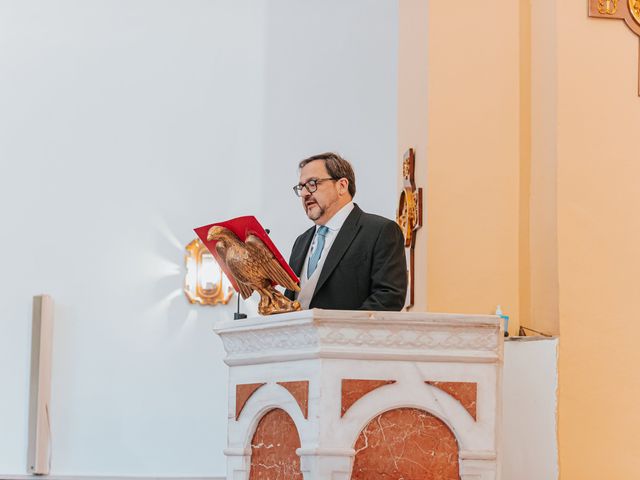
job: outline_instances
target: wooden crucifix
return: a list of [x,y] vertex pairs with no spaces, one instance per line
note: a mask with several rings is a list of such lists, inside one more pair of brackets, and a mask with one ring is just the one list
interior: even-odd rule
[[[589,0],[589,16],[599,18],[610,18],[623,20],[632,31],[640,37],[640,0]],[[640,55],[639,53],[638,70],[638,94],[640,97]]]
[[415,156],[414,151],[411,147],[404,155],[402,168],[403,174],[403,190],[400,195],[396,219],[403,232],[405,240],[405,248],[407,251],[407,259],[409,275],[409,286],[407,300],[405,306],[410,307],[414,305],[415,261],[414,257],[415,247],[416,232],[422,225],[422,188],[416,188],[415,177]]

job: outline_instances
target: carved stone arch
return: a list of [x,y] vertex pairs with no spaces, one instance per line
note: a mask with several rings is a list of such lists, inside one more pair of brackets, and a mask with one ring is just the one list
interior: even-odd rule
[[249,480],[280,480],[284,478],[292,480],[304,480],[300,468],[300,459],[296,452],[301,446],[299,434],[293,419],[286,411],[280,408],[272,408],[259,419],[251,440],[251,450]]
[[307,426],[309,422],[305,419],[298,403],[291,393],[281,386],[276,384],[267,384],[256,391],[247,401],[245,405],[241,416],[234,426],[234,435],[240,434],[244,441],[244,448],[248,451],[251,447],[251,442],[258,426],[264,416],[270,411],[276,409],[281,409],[290,417],[303,444],[305,443],[305,432],[311,431]]
[[[358,425],[349,422],[349,418],[358,418],[365,419],[364,424],[370,423],[381,414],[392,410],[404,408],[421,410],[440,420],[453,434],[461,450],[466,450],[474,443],[473,436],[480,428],[460,403],[452,396],[430,385],[419,383],[409,385],[398,383],[386,387],[386,391],[372,391],[357,401],[345,414],[344,419],[348,421],[345,425],[346,430],[342,432],[346,437],[352,439],[351,445],[355,444],[359,435],[363,428],[363,424]],[[413,402],[406,402],[405,398],[412,398]]]
[[411,480],[460,480],[459,456],[460,450],[456,436],[446,423],[434,415],[422,409],[402,407],[385,411],[377,416],[364,427],[355,443],[355,454],[351,480],[363,480],[373,478],[381,478]]

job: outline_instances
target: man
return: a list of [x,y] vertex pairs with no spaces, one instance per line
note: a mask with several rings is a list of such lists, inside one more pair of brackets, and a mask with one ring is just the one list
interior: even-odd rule
[[[297,238],[294,244],[289,263],[301,280],[301,290],[297,297],[303,309],[312,308],[351,310],[401,310],[404,306],[407,287],[407,277],[403,235],[397,224],[385,218],[363,212],[352,200],[356,192],[355,176],[350,163],[335,153],[324,153],[307,158],[299,163],[300,175],[299,184],[294,187],[294,192],[301,198],[303,207],[308,217],[316,224]],[[286,290],[287,297],[294,299],[295,292]]]

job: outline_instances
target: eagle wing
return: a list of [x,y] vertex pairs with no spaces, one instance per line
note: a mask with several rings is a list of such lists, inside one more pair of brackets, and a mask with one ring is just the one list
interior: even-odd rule
[[269,249],[259,237],[253,234],[249,234],[246,238],[245,243],[252,252],[255,252],[256,256],[260,259],[266,277],[272,280],[290,290],[299,291],[300,287],[294,282]]
[[236,270],[237,270],[234,266],[233,258],[230,259],[230,262],[227,262],[227,249],[218,242],[215,247],[218,254],[219,254],[220,260],[224,262],[226,266],[228,271],[233,275],[236,285],[237,285],[241,295],[245,300],[251,296],[254,290],[251,286],[246,283],[244,278],[238,278]]

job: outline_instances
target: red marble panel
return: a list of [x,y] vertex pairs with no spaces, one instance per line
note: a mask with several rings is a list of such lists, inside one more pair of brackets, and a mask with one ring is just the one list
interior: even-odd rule
[[401,408],[388,411],[374,418],[361,433],[355,445],[356,455],[351,480],[459,480],[458,444],[451,430],[439,419],[424,411],[411,408]]
[[301,445],[295,424],[289,415],[282,409],[274,409],[265,414],[258,424],[251,443],[251,462],[249,480],[303,480],[303,476],[300,470],[300,460],[295,450]]
[[341,392],[341,418],[355,402],[368,393],[382,386],[395,383],[395,380],[375,380],[353,379],[342,379]]
[[240,384],[236,385],[236,410],[235,419],[237,420],[247,401],[255,391],[266,383],[255,383],[253,384]]
[[477,420],[477,383],[473,382],[450,382],[428,381],[426,383],[436,387],[442,390],[458,400],[474,419]]
[[308,401],[309,381],[293,381],[289,382],[279,382],[277,383],[287,389],[296,400],[302,412],[305,419],[308,418]]

